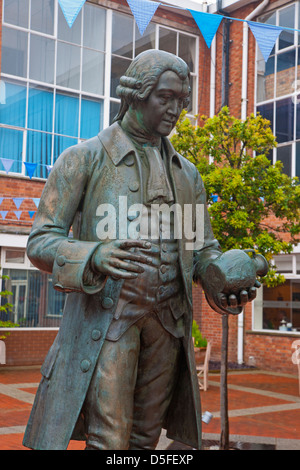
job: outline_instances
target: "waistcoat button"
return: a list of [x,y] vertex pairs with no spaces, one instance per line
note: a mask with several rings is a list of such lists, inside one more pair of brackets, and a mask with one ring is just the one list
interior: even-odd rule
[[82,372],[86,372],[90,369],[91,363],[89,360],[86,359],[81,361],[80,367],[82,371]]
[[61,267],[65,265],[65,263],[66,259],[64,255],[59,255],[56,260],[56,261],[58,265],[59,266]]
[[101,331],[96,329],[95,328],[92,332],[92,335],[91,336],[94,341],[96,341],[100,339],[101,337]]

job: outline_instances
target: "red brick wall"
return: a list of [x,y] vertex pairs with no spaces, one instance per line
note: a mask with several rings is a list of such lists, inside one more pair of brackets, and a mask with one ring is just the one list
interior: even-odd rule
[[54,340],[57,334],[57,330],[25,330],[12,331],[10,335],[5,339],[6,351],[6,365],[10,366],[25,365],[38,365],[42,364],[48,351]]

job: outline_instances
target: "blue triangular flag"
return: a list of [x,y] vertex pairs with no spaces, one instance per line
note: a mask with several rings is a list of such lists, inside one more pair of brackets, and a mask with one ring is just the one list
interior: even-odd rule
[[213,39],[223,18],[221,15],[213,14],[191,10],[189,10],[198,26],[209,49]]
[[35,211],[28,211],[28,213],[30,217],[31,219],[35,213]]
[[282,28],[275,26],[267,24],[262,24],[248,21],[248,24],[256,40],[265,61],[266,63],[275,43],[278,37],[282,30]]
[[71,28],[79,13],[82,7],[85,2],[85,0],[58,0],[62,11],[67,22],[70,28]]
[[142,36],[156,11],[160,4],[160,3],[155,2],[148,0],[126,0],[131,10],[134,17],[140,33]]
[[46,166],[48,173],[48,175],[51,171],[53,167],[52,165],[46,165]]
[[1,205],[4,199],[4,197],[0,197],[0,205]]
[[0,213],[2,217],[2,219],[5,219],[6,215],[7,215],[8,211],[2,211],[4,210],[0,211]]
[[13,198],[13,200],[17,208],[18,210],[19,208],[22,203],[24,199],[25,198]]
[[30,178],[31,179],[36,169],[37,165],[37,163],[32,163],[24,162],[24,164],[26,167],[28,175]]
[[18,219],[19,220],[22,213],[22,211],[14,211],[14,212]]
[[36,206],[38,208],[40,200],[40,198],[32,198],[32,199]]
[[1,161],[6,172],[8,174],[14,162],[15,161],[11,159],[7,159],[1,158]]
[[211,194],[211,195],[213,202],[217,202],[218,200],[218,195],[214,194]]

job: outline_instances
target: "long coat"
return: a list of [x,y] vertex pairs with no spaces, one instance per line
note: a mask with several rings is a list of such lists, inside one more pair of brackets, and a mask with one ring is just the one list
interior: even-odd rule
[[[142,173],[137,152],[131,141],[124,133],[119,124],[115,123],[94,138],[66,150],[55,163],[42,194],[37,215],[28,242],[27,252],[32,263],[41,270],[53,274],[54,288],[68,293],[60,329],[41,369],[42,377],[25,433],[23,444],[30,448],[44,450],[65,449],[71,439],[84,439],[81,417],[81,411],[97,360],[116,307],[122,286],[122,281],[101,275],[97,276],[90,269],[90,258],[101,242],[97,233],[98,216],[97,209],[100,204],[107,203],[118,208],[119,196],[128,196],[128,206],[142,202]],[[168,140],[163,138],[170,167],[170,176],[173,187],[175,200],[184,210],[185,204],[202,204],[204,208],[204,244],[197,250],[187,249],[187,240],[183,237],[178,243],[179,260],[185,293],[183,303],[173,315],[183,315],[185,326],[185,335],[182,340],[184,353],[181,361],[180,376],[164,426],[167,430],[167,436],[197,448],[201,448],[201,407],[191,335],[192,315],[192,279],[200,280],[210,258],[220,254],[218,244],[213,235],[206,207],[206,198],[203,183],[196,168],[176,152]],[[71,227],[73,232],[73,238],[68,237]]]

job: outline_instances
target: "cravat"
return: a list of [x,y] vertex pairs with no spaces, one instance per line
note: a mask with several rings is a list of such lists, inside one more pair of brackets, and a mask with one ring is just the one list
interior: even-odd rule
[[156,147],[145,145],[143,148],[149,164],[149,174],[146,191],[146,198],[148,203],[154,202],[156,200],[163,199],[164,202],[168,204],[174,202],[173,194],[168,178],[165,166],[161,155],[159,151]]

